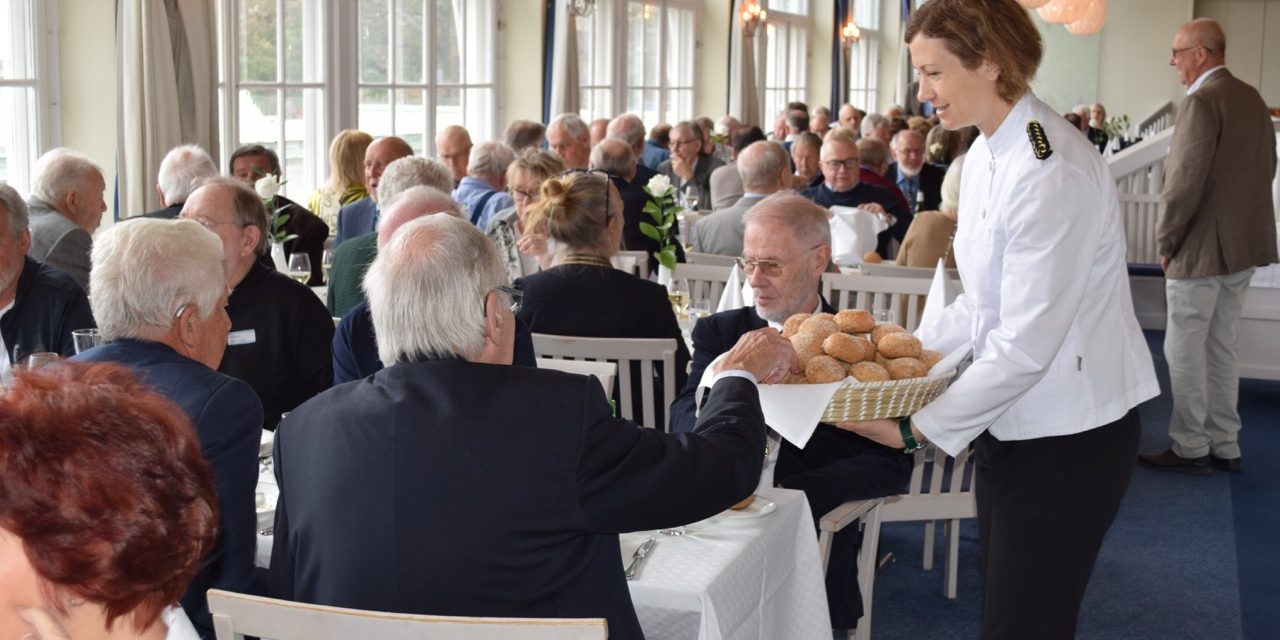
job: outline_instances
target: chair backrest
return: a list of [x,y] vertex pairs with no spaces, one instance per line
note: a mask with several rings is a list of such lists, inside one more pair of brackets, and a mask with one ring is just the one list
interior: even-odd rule
[[923,449],[916,452],[914,464],[907,491],[902,494],[886,498],[881,508],[881,521],[890,522],[930,520],[943,520],[974,517],[976,512],[973,489],[973,465],[970,460],[971,449],[967,449],[954,459],[931,443]]
[[284,640],[345,640],[353,638],[378,638],[384,640],[476,640],[511,637],[532,640],[597,640],[607,638],[607,623],[603,618],[575,619],[496,618],[417,615],[376,612],[300,603],[210,589],[207,594],[217,640],[242,640],[247,635]]
[[687,251],[685,254],[686,260],[686,264],[709,265],[732,267],[736,258],[732,256],[727,256],[715,254]]
[[711,310],[715,309],[719,302],[725,286],[732,271],[732,266],[689,263],[678,265],[675,273],[677,278],[685,279],[689,287],[690,301],[701,299],[709,300]]
[[[903,266],[890,263],[862,263],[857,267],[864,275],[875,276],[932,278],[937,268]],[[949,278],[958,279],[958,270],[953,268],[946,270]]]
[[922,278],[884,277],[859,274],[827,273],[822,275],[822,292],[827,301],[838,310],[857,308],[872,311],[894,310],[898,323],[909,331],[913,331],[918,326],[925,300],[931,285],[931,280]]
[[[556,358],[590,360],[604,360],[616,363],[618,376],[616,401],[619,415],[645,426],[664,430],[669,422],[669,404],[675,397],[676,371],[675,367],[676,341],[672,338],[589,338],[532,333],[535,355],[541,358]],[[662,363],[662,376],[663,406],[659,407],[654,388],[655,363]],[[641,395],[642,416],[634,416],[633,383],[638,383]]]
[[649,279],[649,253],[645,251],[620,250],[615,253],[612,259],[615,268],[629,272],[642,279]]
[[616,363],[603,361],[574,360],[538,357],[536,363],[538,368],[550,369],[583,375],[593,375],[600,381],[606,395],[611,395],[618,368]]

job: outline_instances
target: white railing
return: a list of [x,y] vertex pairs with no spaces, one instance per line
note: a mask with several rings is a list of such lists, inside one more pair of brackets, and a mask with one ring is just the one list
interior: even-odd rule
[[1174,124],[1174,106],[1172,102],[1166,101],[1167,102],[1146,118],[1138,123],[1137,128],[1138,136],[1143,139],[1151,137],[1166,129],[1171,128]]
[[1127,262],[1131,264],[1159,264],[1159,257],[1156,248],[1156,226],[1163,208],[1161,197],[1164,175],[1164,163],[1169,151],[1173,130],[1171,126],[1109,157],[1108,163],[1119,194],[1121,212],[1127,243]]

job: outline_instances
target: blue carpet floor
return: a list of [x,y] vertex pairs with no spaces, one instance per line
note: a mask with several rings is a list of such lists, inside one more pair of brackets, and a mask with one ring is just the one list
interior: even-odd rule
[[[1280,383],[1245,379],[1241,385],[1240,410],[1245,426],[1241,438],[1245,470],[1242,474],[1215,473],[1203,478],[1138,468],[1098,559],[1082,609],[1077,635],[1078,639],[1158,639],[1269,640],[1280,638],[1280,545],[1275,544],[1280,527],[1280,396]],[[943,541],[939,527],[933,572],[922,571],[923,523],[897,523],[883,526],[880,554],[892,553],[894,559],[877,574],[872,630],[874,638],[946,639],[979,637],[982,601],[976,523],[967,520],[962,527],[958,599],[948,601],[943,594]],[[1171,408],[1162,346],[1163,332],[1146,333],[1165,393],[1139,407],[1143,422],[1142,450],[1151,451],[1168,447],[1167,422]]]

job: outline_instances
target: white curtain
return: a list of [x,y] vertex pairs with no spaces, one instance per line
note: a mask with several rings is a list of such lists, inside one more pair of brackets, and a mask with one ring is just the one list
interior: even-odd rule
[[580,109],[576,18],[565,1],[556,6],[552,74],[552,83],[550,101],[550,117],[553,118],[564,113],[578,113]]
[[[761,108],[760,83],[757,75],[754,37],[746,38],[741,19],[744,0],[734,0],[734,11],[731,29],[730,70],[732,78],[730,85],[729,114],[737,117],[743,125],[754,125],[768,131],[761,118]],[[757,28],[757,32],[765,27],[761,24]]]
[[215,0],[134,0],[118,4],[118,31],[119,37],[118,84],[120,88],[117,164],[121,217],[127,217],[160,208],[161,204],[154,188],[160,161],[171,148],[186,143],[199,144],[218,159],[217,78],[215,16]]

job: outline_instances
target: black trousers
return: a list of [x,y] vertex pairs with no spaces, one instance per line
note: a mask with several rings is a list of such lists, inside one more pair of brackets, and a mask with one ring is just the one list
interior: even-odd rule
[[[886,447],[856,434],[821,423],[803,450],[784,441],[775,469],[775,485],[804,491],[815,521],[815,528],[821,517],[834,508],[848,501],[896,495],[906,489],[914,458],[897,449]],[[848,527],[833,537],[826,577],[827,596],[833,629],[852,629],[864,612],[857,582],[857,559],[862,533],[857,527]]]
[[1104,536],[1112,524],[1133,472],[1140,434],[1138,410],[1132,408],[1124,417],[1106,425],[1077,434],[1020,441],[1001,441],[985,432],[975,442],[975,488],[981,545],[981,559],[986,581],[982,638],[987,639],[1073,639],[1081,602]]

